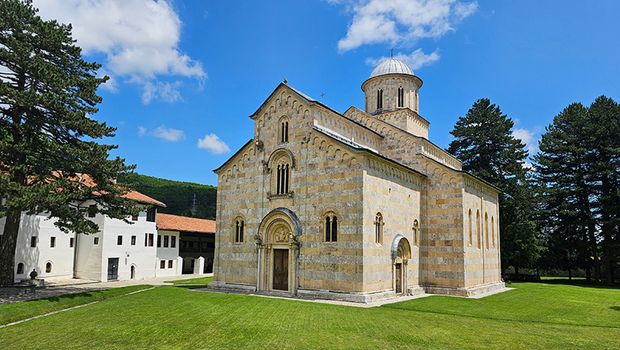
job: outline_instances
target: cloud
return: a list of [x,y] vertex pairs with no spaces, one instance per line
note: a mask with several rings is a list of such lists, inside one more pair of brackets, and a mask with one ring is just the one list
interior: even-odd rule
[[331,4],[345,4],[348,11],[352,13],[353,17],[346,34],[338,43],[338,49],[342,52],[348,51],[367,44],[388,43],[393,45],[411,42],[424,38],[438,38],[454,30],[455,25],[475,12],[478,6],[476,2],[463,2],[456,0],[361,0],[335,1],[331,0]]
[[149,131],[146,127],[142,126],[138,126],[138,135],[141,137],[148,135],[170,142],[176,142],[181,140],[185,138],[185,135],[183,130],[165,127],[163,124],[155,129]]
[[178,101],[182,99],[180,88],[182,84],[178,81],[176,81],[171,83],[167,82],[145,82],[142,97],[142,103],[146,105],[150,103],[153,99],[157,98],[165,102],[169,102],[170,103]]
[[[73,27],[73,36],[85,54],[103,54],[105,58],[104,66],[109,75],[117,77],[125,77],[128,81],[142,85],[145,90],[152,88],[162,76],[173,76],[196,79],[200,82],[206,78],[202,64],[181,51],[179,47],[181,28],[181,21],[168,0],[35,0],[34,5],[40,9],[39,14],[46,19],[56,19],[63,23],[71,23]],[[164,95],[151,95],[155,97],[161,97],[167,102],[176,102],[179,98],[165,99]]]
[[517,128],[519,129],[514,129],[512,135],[517,139],[521,140],[525,144],[530,156],[534,155],[538,149],[538,139],[535,133],[528,130],[524,128]]
[[[414,70],[418,69],[424,66],[432,64],[440,59],[440,56],[437,50],[429,54],[425,54],[421,49],[417,49],[409,54],[404,54],[400,53],[393,56],[393,57],[406,63]],[[379,58],[369,59],[367,61],[368,64],[374,66],[385,60],[391,57],[384,56]]]
[[214,154],[224,154],[230,152],[230,148],[215,134],[211,133],[205,135],[202,139],[198,139],[197,146],[198,148],[207,150]]

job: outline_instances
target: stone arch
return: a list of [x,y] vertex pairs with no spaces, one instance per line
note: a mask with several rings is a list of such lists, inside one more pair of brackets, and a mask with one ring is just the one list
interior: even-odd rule
[[257,240],[261,241],[266,243],[265,239],[267,238],[268,229],[272,228],[274,223],[276,223],[279,221],[283,221],[287,223],[290,227],[292,236],[295,241],[302,235],[302,228],[301,223],[296,214],[289,209],[283,207],[279,207],[274,209],[267,214],[261,221],[257,235]]
[[275,150],[274,150],[269,157],[268,161],[268,165],[269,169],[272,169],[272,166],[275,161],[279,160],[282,156],[288,157],[291,163],[291,168],[295,169],[295,165],[296,163],[295,158],[292,152],[289,150],[285,148],[279,148]]
[[408,262],[411,258],[411,246],[406,237],[401,234],[397,234],[392,243],[391,252],[393,275],[393,289],[396,294],[406,294],[408,290]]
[[397,234],[394,239],[392,243],[391,250],[391,259],[394,261],[399,258],[406,259],[411,259],[411,247],[408,239],[401,234]]

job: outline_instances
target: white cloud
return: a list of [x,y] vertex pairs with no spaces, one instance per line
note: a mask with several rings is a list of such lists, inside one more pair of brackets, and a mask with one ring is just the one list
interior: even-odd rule
[[211,133],[205,135],[202,139],[198,139],[197,146],[198,148],[207,150],[214,154],[222,154],[230,152],[230,148],[215,134]]
[[148,130],[146,130],[148,129],[142,126],[138,126],[138,134],[141,138],[142,137],[146,135]]
[[[103,54],[106,58],[104,65],[110,76],[126,77],[129,81],[143,85],[145,90],[157,84],[156,80],[163,76],[175,76],[196,79],[200,82],[207,77],[200,63],[179,50],[181,21],[168,0],[35,0],[34,5],[40,9],[39,14],[46,19],[56,19],[63,23],[71,23],[73,27],[73,36],[85,54]],[[175,102],[178,98],[166,99],[161,95],[152,95],[156,97],[161,97],[168,102]]]
[[155,129],[152,133],[153,136],[170,142],[175,142],[180,140],[184,138],[185,136],[183,131],[178,129],[168,128],[162,125]]
[[512,135],[517,139],[521,140],[525,144],[530,156],[534,155],[537,151],[538,147],[538,140],[535,135],[536,134],[524,128],[517,128],[519,129],[514,129]]
[[[400,53],[393,56],[395,58],[405,62],[414,70],[418,69],[424,66],[430,65],[439,60],[440,56],[437,50],[429,54],[425,54],[421,49],[417,49],[409,54],[404,54]],[[391,58],[386,56],[381,57],[373,59],[368,59],[367,63],[374,66],[385,60]]]
[[165,102],[169,102],[170,103],[178,101],[182,99],[181,92],[180,93],[181,82],[177,81],[171,83],[167,82],[145,82],[142,95],[142,101],[145,105],[150,103],[153,99],[158,98]]
[[456,0],[351,0],[349,1],[329,1],[333,4],[346,4],[349,11],[353,13],[353,18],[345,37],[338,42],[338,49],[342,52],[354,49],[366,44],[389,43],[393,45],[416,41],[422,38],[438,38],[449,32],[454,30],[454,26],[462,20],[475,12],[478,6],[476,2],[463,2]]

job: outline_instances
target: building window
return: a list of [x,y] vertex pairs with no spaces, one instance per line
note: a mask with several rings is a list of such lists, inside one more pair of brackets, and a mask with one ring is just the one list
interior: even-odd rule
[[481,233],[480,224],[481,226],[480,212],[481,211],[477,210],[476,215],[476,226],[477,242],[477,246],[479,250],[481,247]]
[[160,260],[160,269],[165,269],[165,267],[166,261],[164,260]]
[[488,217],[488,213],[485,212],[484,225],[484,231],[485,235],[484,236],[485,244],[487,251],[489,248],[489,232]]
[[244,240],[244,220],[240,218],[239,218],[235,220],[235,243],[242,243]]
[[287,143],[289,140],[289,133],[288,135],[289,124],[288,120],[286,118],[282,118],[280,122],[280,143]]
[[176,248],[176,236],[171,236],[171,240],[170,245],[171,248]]
[[469,242],[469,246],[471,246],[473,242],[473,231],[472,226],[473,228],[472,217],[472,213],[471,209],[469,209],[468,214],[468,225],[469,225],[468,229]]
[[163,246],[164,248],[168,248],[169,244],[169,236],[165,235],[164,237],[164,241]]
[[93,204],[94,205],[89,205],[88,210],[88,217],[92,218],[96,217],[97,210],[97,206]]
[[158,248],[161,247],[161,235],[158,235],[157,238],[157,246]]
[[403,107],[404,105],[404,89],[401,87],[399,87],[398,90],[398,107]]
[[72,248],[74,247],[74,238],[70,238],[69,243],[69,247]]
[[414,245],[419,246],[419,223],[417,219],[415,219],[413,223],[413,233]]
[[376,216],[374,224],[375,228],[375,242],[379,244],[383,244],[383,229],[384,223],[383,218],[381,213],[377,213]]
[[36,247],[37,245],[37,236],[32,236],[30,242],[30,246],[32,247]]
[[379,110],[383,108],[383,91],[384,90],[380,89],[378,90],[377,91],[377,109]]
[[333,213],[329,213],[325,215],[324,229],[325,235],[325,241],[328,242],[335,242],[337,241],[338,233],[338,221],[337,216]]
[[46,273],[51,273],[52,271],[52,264],[51,262],[47,262],[46,265],[46,270],[45,268]]
[[171,268],[169,269],[173,268],[173,260],[168,260],[168,268]]
[[149,233],[148,236],[148,245],[149,247],[153,247],[154,241],[154,235],[153,233]]
[[287,194],[289,191],[289,185],[290,167],[288,163],[284,163],[277,165],[277,187],[276,194]]
[[495,229],[494,218],[492,215],[491,220],[491,228],[492,246],[495,247],[496,247],[495,234]]
[[55,247],[56,243],[56,237],[52,237],[54,236],[50,237],[50,247],[53,248]]
[[152,207],[148,209],[147,212],[146,220],[150,222],[155,222],[156,220],[156,208],[154,207]]
[[24,274],[24,264],[22,263],[18,263],[17,268],[17,274],[19,275]]
[[122,245],[123,237],[122,235],[118,235],[117,238],[117,245]]
[[94,245],[98,245],[99,243],[99,237],[94,237],[93,243]]
[[134,246],[136,245],[136,237],[137,236],[133,235],[131,237],[131,245]]

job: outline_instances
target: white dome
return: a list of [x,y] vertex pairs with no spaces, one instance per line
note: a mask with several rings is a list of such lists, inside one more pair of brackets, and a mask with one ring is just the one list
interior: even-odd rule
[[390,58],[383,61],[373,70],[369,78],[371,78],[382,75],[391,74],[401,74],[414,75],[412,69],[404,62],[394,58]]

